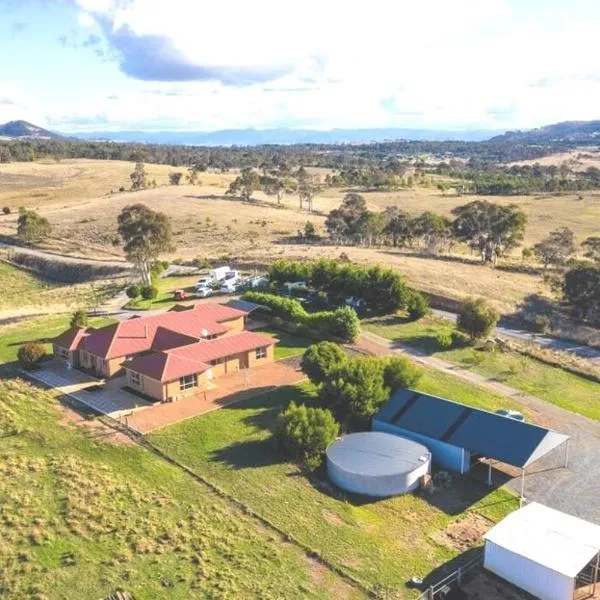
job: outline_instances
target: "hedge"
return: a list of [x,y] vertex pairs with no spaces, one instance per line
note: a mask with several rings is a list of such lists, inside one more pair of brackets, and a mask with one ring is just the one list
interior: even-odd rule
[[364,299],[370,310],[376,313],[388,313],[407,308],[409,301],[415,302],[415,295],[421,295],[407,286],[402,276],[394,270],[377,266],[366,266],[344,263],[334,260],[322,259],[315,261],[296,261],[283,259],[274,262],[269,269],[270,280],[281,285],[287,282],[300,281],[307,281],[317,290],[326,292],[329,296],[342,300],[351,296]]
[[260,292],[249,291],[244,294],[241,299],[268,307],[272,310],[272,315],[285,321],[297,324],[311,335],[323,339],[339,339],[347,342],[354,341],[360,333],[360,322],[355,311],[349,307],[343,307],[330,311],[323,311],[309,314],[297,300]]

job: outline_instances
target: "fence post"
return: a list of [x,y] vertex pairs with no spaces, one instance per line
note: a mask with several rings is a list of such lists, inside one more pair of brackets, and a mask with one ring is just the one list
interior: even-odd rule
[[434,597],[435,594],[433,586],[430,586],[428,592],[428,600],[435,600]]
[[457,573],[457,583],[460,585],[462,582],[462,567],[459,567]]

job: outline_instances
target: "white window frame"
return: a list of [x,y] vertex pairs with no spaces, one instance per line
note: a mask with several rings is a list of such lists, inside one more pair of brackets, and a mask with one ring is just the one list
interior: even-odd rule
[[263,346],[256,349],[255,356],[257,360],[259,359],[266,358],[268,355],[267,346]]
[[198,387],[198,374],[192,374],[190,375],[182,376],[179,380],[179,385],[180,391],[184,391]]

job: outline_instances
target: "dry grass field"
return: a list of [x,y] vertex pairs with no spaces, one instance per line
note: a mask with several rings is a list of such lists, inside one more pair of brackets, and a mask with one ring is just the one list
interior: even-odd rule
[[554,165],[558,166],[565,164],[574,171],[584,171],[590,167],[600,168],[600,152],[597,148],[591,147],[583,147],[571,151],[555,154],[537,159],[533,159],[521,161],[517,161],[509,164],[524,165],[530,165],[539,164],[543,166],[547,166]]
[[[53,224],[53,238],[47,245],[52,249],[76,255],[113,256],[122,254],[115,233],[117,215],[126,204],[141,202],[170,214],[178,247],[172,258],[206,258],[264,264],[279,256],[310,257],[337,256],[344,251],[354,260],[397,266],[412,284],[426,291],[460,299],[468,295],[481,295],[492,299],[503,312],[510,312],[523,297],[533,293],[545,293],[539,276],[495,270],[477,265],[446,261],[375,248],[353,248],[286,243],[310,220],[323,235],[325,215],[340,203],[346,190],[326,189],[314,200],[316,215],[299,210],[297,195],[286,196],[280,208],[275,199],[259,192],[255,194],[256,203],[248,204],[224,195],[235,173],[202,173],[199,185],[168,186],[168,174],[176,169],[166,165],[146,165],[150,179],[155,179],[158,187],[136,192],[117,192],[120,186],[128,187],[133,164],[128,162],[89,160],[70,160],[61,162],[15,163],[0,166],[0,206],[9,205],[13,210],[22,205],[38,209]],[[579,239],[600,234],[600,192],[585,192],[580,195],[488,197],[490,201],[506,204],[514,203],[522,207],[530,220],[524,244],[530,246],[559,226],[571,227]],[[396,205],[412,214],[428,210],[448,215],[454,207],[482,197],[444,195],[433,186],[389,192],[364,192],[369,207],[374,210]],[[15,233],[17,215],[0,216],[0,234],[11,235]],[[520,250],[514,252],[514,260],[519,260]]]

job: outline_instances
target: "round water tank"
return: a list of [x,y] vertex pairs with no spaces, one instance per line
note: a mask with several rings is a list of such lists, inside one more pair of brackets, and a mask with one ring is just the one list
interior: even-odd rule
[[425,446],[403,437],[381,432],[363,432],[346,435],[327,448],[327,469],[329,480],[343,490],[359,494],[378,497],[392,496],[408,492],[418,488],[422,476],[428,473],[430,469],[431,455]]

